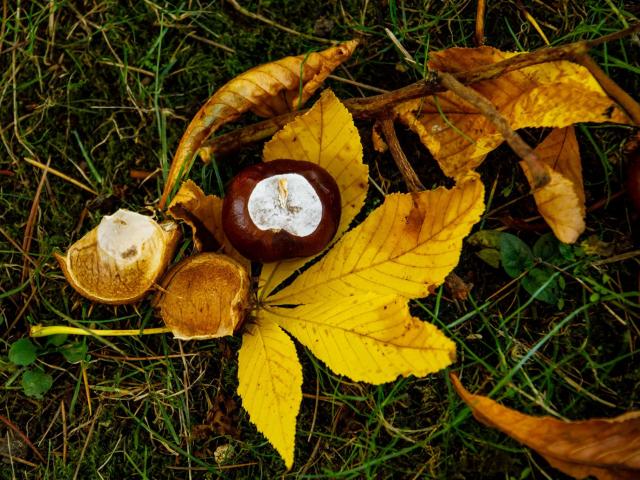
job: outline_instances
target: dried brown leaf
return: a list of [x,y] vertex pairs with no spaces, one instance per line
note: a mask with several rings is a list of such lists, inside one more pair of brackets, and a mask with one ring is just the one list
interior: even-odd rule
[[[629,123],[628,119],[614,101],[609,98],[586,68],[568,61],[557,61],[528,67],[507,73],[495,79],[476,83],[471,86],[494,104],[498,111],[507,119],[514,130],[527,127],[565,127],[578,122],[604,122]],[[401,120],[420,136],[421,141],[427,146],[448,176],[456,178],[481,164],[485,156],[503,142],[503,138],[489,119],[468,103],[450,91],[427,98],[414,100],[400,105],[395,110]],[[429,67],[439,71],[453,73],[472,69],[506,59],[518,54],[505,52],[489,47],[474,48],[454,48],[431,53]]]
[[382,135],[382,126],[380,121],[376,121],[373,126],[371,134],[371,138],[373,147],[376,152],[381,153],[385,153],[389,148],[387,144]]
[[174,157],[160,203],[162,209],[174,187],[188,169],[188,165],[206,138],[223,125],[237,119],[245,112],[251,111],[259,115],[268,117],[299,109],[318,88],[330,73],[339,65],[349,58],[359,43],[354,39],[322,51],[288,57],[253,68],[234,78],[222,87],[207,101],[193,118],[183,135]]
[[222,225],[222,211],[223,199],[214,195],[206,195],[192,180],[187,180],[181,186],[168,208],[168,212],[174,219],[183,221],[191,227],[195,246],[198,252],[217,251],[221,248],[224,253],[248,269],[250,268],[250,262],[233,247],[224,233]]
[[[550,176],[550,182],[542,188],[534,189],[533,194],[540,213],[552,229],[557,238],[564,243],[574,243],[585,228],[585,196],[583,186],[580,155],[574,127],[570,126],[562,129],[554,129],[535,150]],[[534,188],[529,168],[525,162],[519,162],[530,184]]]
[[551,465],[574,478],[581,479],[591,475],[601,480],[630,480],[640,478],[640,412],[632,412],[610,419],[594,419],[568,422],[546,416],[540,417],[529,416],[503,406],[484,396],[472,394],[465,389],[456,375],[451,373],[450,377],[454,387],[465,403],[470,407],[475,418],[486,425],[498,429],[542,455]]

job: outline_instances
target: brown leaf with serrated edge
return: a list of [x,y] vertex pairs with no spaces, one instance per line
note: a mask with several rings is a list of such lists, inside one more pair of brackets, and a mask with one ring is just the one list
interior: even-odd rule
[[253,68],[234,78],[222,87],[207,101],[193,118],[182,137],[171,165],[159,206],[163,208],[175,185],[187,173],[188,165],[206,138],[223,125],[239,118],[243,113],[250,111],[265,117],[273,116],[300,108],[311,96],[334,69],[349,58],[359,42],[351,40],[322,51],[288,57]]
[[640,412],[632,412],[610,419],[591,419],[580,421],[565,421],[546,416],[538,417],[526,415],[501,405],[487,397],[472,394],[465,389],[456,375],[451,372],[450,377],[456,392],[471,409],[474,416],[477,420],[491,427],[496,428],[540,454],[553,466],[564,473],[578,479],[582,479],[590,475],[594,476],[600,480],[630,480],[640,478]]
[[248,270],[250,269],[250,261],[240,254],[231,244],[224,233],[222,226],[222,209],[223,199],[214,195],[206,195],[192,180],[187,180],[181,186],[168,208],[168,212],[174,219],[183,221],[191,227],[195,247],[198,252],[209,252],[222,250],[225,254],[234,259]]
[[[534,151],[544,164],[550,176],[550,182],[543,187],[533,190],[533,195],[539,211],[551,228],[558,239],[565,243],[574,243],[585,228],[585,196],[583,186],[580,155],[574,127],[570,126],[562,129],[554,129]],[[519,162],[530,184],[534,188],[529,168],[525,162]]]
[[[609,98],[586,68],[568,61],[556,61],[528,67],[506,73],[495,79],[474,83],[471,87],[487,98],[508,121],[514,130],[527,127],[565,127],[578,122],[604,122],[629,123],[628,119],[613,100]],[[489,119],[468,103],[450,91],[426,98],[409,101],[396,107],[395,111],[403,122],[416,133],[434,156],[446,175],[455,178],[480,165],[487,154],[503,142],[503,138]],[[431,52],[429,65],[431,69],[450,73],[461,72],[510,58],[519,54],[500,51],[490,47],[474,48],[452,48],[438,52]]]

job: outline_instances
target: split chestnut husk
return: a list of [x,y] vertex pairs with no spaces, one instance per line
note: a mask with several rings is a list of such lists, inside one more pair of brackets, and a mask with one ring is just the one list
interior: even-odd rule
[[234,260],[225,255],[214,253],[203,253],[186,258],[174,266],[165,277],[162,285],[163,289],[157,302],[161,316],[176,338],[187,340],[216,338],[231,335],[241,326],[247,309],[250,279],[247,270]]

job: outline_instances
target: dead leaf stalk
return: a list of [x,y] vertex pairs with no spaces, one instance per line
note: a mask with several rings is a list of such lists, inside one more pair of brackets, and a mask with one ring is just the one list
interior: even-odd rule
[[587,68],[592,75],[598,82],[608,96],[615,100],[622,108],[636,125],[640,125],[640,105],[633,98],[608,76],[594,60],[591,56],[586,53],[575,57],[575,61]]
[[[451,75],[463,85],[470,85],[481,81],[494,79],[509,72],[544,63],[563,60],[575,61],[594,47],[607,42],[617,40],[640,32],[640,23],[625,29],[595,39],[582,41],[556,47],[546,47],[529,53],[525,53],[491,64]],[[363,98],[351,98],[343,102],[355,119],[374,119],[384,114],[397,105],[406,101],[443,92],[447,89],[432,75],[420,81],[390,92]],[[235,151],[246,145],[260,141],[272,135],[296,117],[308,110],[299,110],[274,117],[233,131],[204,142],[202,150],[209,154],[221,155]]]
[[41,192],[45,182],[50,164],[51,158],[50,156],[43,171],[35,193],[25,228],[22,246],[22,250],[24,253],[22,272],[20,281],[23,282],[28,274],[28,260],[32,242],[37,213],[39,208]]
[[478,0],[477,5],[476,17],[475,32],[474,39],[476,46],[480,46],[484,45],[485,41],[484,35],[485,27],[486,0]]
[[46,463],[46,462],[43,456],[26,435],[12,422],[4,416],[0,415],[0,421],[5,424],[5,425],[16,433],[22,440],[26,445],[30,447],[34,454],[42,463]]
[[438,72],[437,75],[441,84],[461,98],[468,102],[481,112],[487,119],[491,121],[513,150],[517,154],[525,161],[531,172],[533,181],[534,188],[540,188],[547,184],[550,180],[549,174],[545,170],[543,165],[534,151],[511,127],[507,119],[499,113],[495,106],[485,97],[475,90],[466,86],[459,81],[451,74],[444,72]]
[[411,166],[398,140],[395,130],[393,119],[389,117],[384,119],[380,122],[384,136],[388,145],[393,158],[410,192],[416,192],[424,190],[426,189]]
[[238,12],[243,15],[271,26],[291,34],[314,41],[321,43],[330,44],[338,43],[331,40],[299,32],[271,20],[261,15],[253,13],[243,7],[235,0],[227,0],[228,3]]

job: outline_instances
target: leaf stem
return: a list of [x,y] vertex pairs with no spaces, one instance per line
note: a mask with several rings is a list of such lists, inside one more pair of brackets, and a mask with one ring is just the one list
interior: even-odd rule
[[102,329],[89,329],[59,325],[47,326],[35,325],[30,328],[30,337],[41,337],[59,334],[86,335],[89,336],[132,336],[158,334],[172,332],[168,327],[162,327],[143,329],[108,330]]
[[[512,71],[535,65],[554,61],[565,60],[579,62],[579,57],[587,53],[592,48],[603,43],[616,40],[640,32],[640,22],[627,28],[592,40],[584,40],[556,47],[545,47],[532,52],[520,54],[498,62],[462,72],[452,74],[461,84],[468,85],[481,81],[493,79]],[[368,97],[346,99],[343,103],[356,119],[369,119],[378,117],[402,102],[443,92],[447,89],[438,82],[433,75],[423,80],[389,92]],[[209,160],[213,154],[226,154],[237,150],[245,145],[257,142],[269,137],[296,117],[308,110],[300,110],[281,115],[238,129],[203,142],[200,154],[205,162]]]
[[418,177],[415,171],[410,164],[406,155],[402,149],[397,137],[395,130],[393,119],[388,117],[381,120],[381,127],[390,151],[395,162],[403,177],[409,191],[414,192],[425,190],[425,188]]
[[575,57],[575,61],[587,68],[594,78],[595,78],[606,93],[610,97],[618,103],[636,125],[640,125],[640,105],[625,91],[607,75],[593,59],[593,58],[586,53]]
[[441,84],[458,96],[472,105],[486,117],[493,124],[516,154],[521,157],[529,168],[532,178],[532,185],[534,189],[542,187],[550,181],[550,177],[543,164],[534,151],[511,127],[508,121],[496,108],[488,99],[475,90],[463,84],[452,75],[445,72],[438,72],[437,76]]

